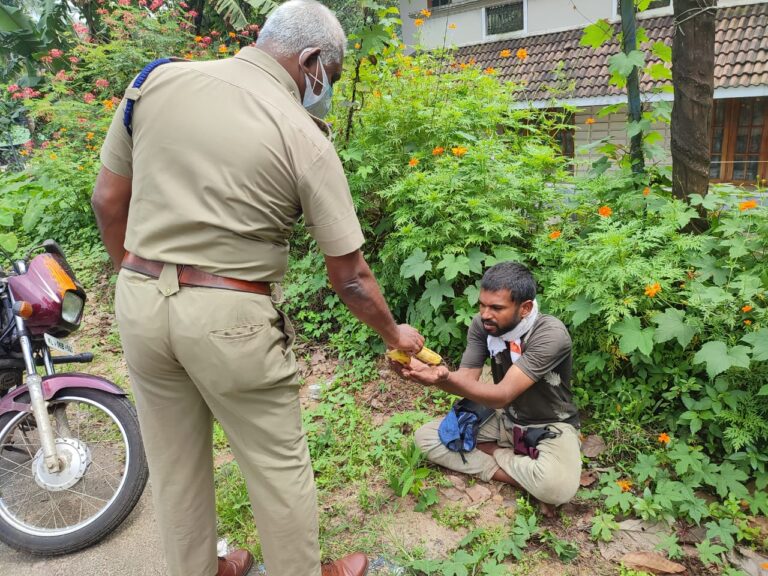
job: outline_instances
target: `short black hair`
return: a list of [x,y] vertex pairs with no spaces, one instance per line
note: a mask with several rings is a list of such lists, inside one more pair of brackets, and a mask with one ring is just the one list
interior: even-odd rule
[[533,276],[527,267],[520,263],[508,261],[495,264],[484,273],[481,283],[481,289],[493,292],[504,290],[509,290],[511,301],[518,304],[528,300],[532,300],[536,298],[537,285]]

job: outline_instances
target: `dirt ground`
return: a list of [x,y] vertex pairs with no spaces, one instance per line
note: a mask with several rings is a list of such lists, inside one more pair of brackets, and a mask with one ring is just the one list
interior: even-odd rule
[[[440,488],[439,509],[449,506],[466,510],[473,518],[468,522],[453,529],[437,521],[430,512],[415,512],[413,497],[397,498],[385,484],[368,488],[385,496],[383,505],[373,514],[368,514],[360,508],[357,495],[353,490],[339,491],[323,497],[321,514],[336,508],[344,510],[342,517],[329,519],[327,527],[339,530],[334,537],[340,538],[340,549],[354,546],[364,532],[367,536],[371,553],[379,557],[372,570],[371,575],[404,574],[389,563],[395,557],[406,557],[416,551],[424,558],[446,558],[472,529],[507,524],[516,515],[516,500],[520,495],[512,487],[494,482],[486,483],[444,470],[446,481]],[[599,546],[590,539],[591,519],[595,511],[594,504],[577,496],[573,502],[562,507],[554,519],[538,518],[541,527],[578,546],[578,556],[570,563],[563,563],[538,539],[532,538],[522,560],[508,563],[511,574],[533,576],[598,576],[619,574],[618,558],[628,551],[653,548],[653,541],[637,539]],[[125,389],[129,388],[127,372],[112,317],[104,303],[92,298],[82,328],[72,340],[78,352],[91,350],[98,353],[96,362],[90,366],[80,366],[75,369],[110,378]],[[424,392],[413,384],[405,382],[382,361],[379,366],[379,378],[365,385],[356,395],[357,402],[370,408],[375,425],[381,424],[394,414],[407,410],[423,409]],[[311,396],[309,386],[328,381],[337,372],[337,363],[327,350],[302,343],[298,350],[304,385],[301,391],[302,402],[306,408],[316,402]],[[684,548],[691,557],[681,560],[687,575],[715,574],[692,558],[696,549],[689,545]],[[216,466],[226,465],[233,459],[225,452],[216,454]],[[348,524],[361,527],[357,532],[343,529]],[[112,288],[106,284],[104,293],[111,294]],[[583,481],[588,482],[598,475],[599,471]]]

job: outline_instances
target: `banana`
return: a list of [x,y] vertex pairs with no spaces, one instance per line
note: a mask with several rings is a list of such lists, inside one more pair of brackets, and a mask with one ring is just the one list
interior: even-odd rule
[[[421,351],[415,355],[417,359],[429,365],[437,366],[442,363],[442,357],[435,352],[425,347],[423,347]],[[389,358],[406,366],[410,361],[410,357],[406,352],[399,350],[389,350],[386,354]]]

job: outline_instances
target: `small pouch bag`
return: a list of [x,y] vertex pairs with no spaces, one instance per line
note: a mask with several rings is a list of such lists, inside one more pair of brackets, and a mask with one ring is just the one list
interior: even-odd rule
[[532,459],[537,459],[539,455],[537,446],[541,440],[550,439],[560,436],[561,432],[555,428],[553,431],[549,426],[541,428],[530,427],[524,428],[515,425],[513,428],[513,448],[515,453],[529,457]]

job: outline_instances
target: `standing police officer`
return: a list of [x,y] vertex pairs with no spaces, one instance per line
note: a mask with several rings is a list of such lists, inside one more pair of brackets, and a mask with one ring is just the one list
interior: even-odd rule
[[139,88],[129,88],[125,97],[134,101],[132,118],[125,116],[126,100],[119,106],[101,152],[102,164],[92,201],[104,244],[115,266],[119,268],[115,307],[152,477],[154,504],[170,573],[174,576],[238,576],[248,572],[253,558],[243,550],[218,559],[212,453],[212,418],[220,421],[245,478],[269,576],[361,576],[368,570],[365,556],[357,553],[321,568],[314,480],[300,414],[296,360],[292,351],[293,331],[287,318],[272,305],[269,283],[282,281],[287,266],[289,233],[301,215],[324,256],[331,284],[354,315],[377,331],[389,347],[417,353],[424,340],[411,326],[396,324],[360,251],[363,238],[340,161],[320,119],[330,105],[333,83],[340,78],[346,37],[334,14],[314,0],[289,0],[274,11],[262,29],[256,47],[243,48],[234,58],[204,62],[172,62],[156,68]]

